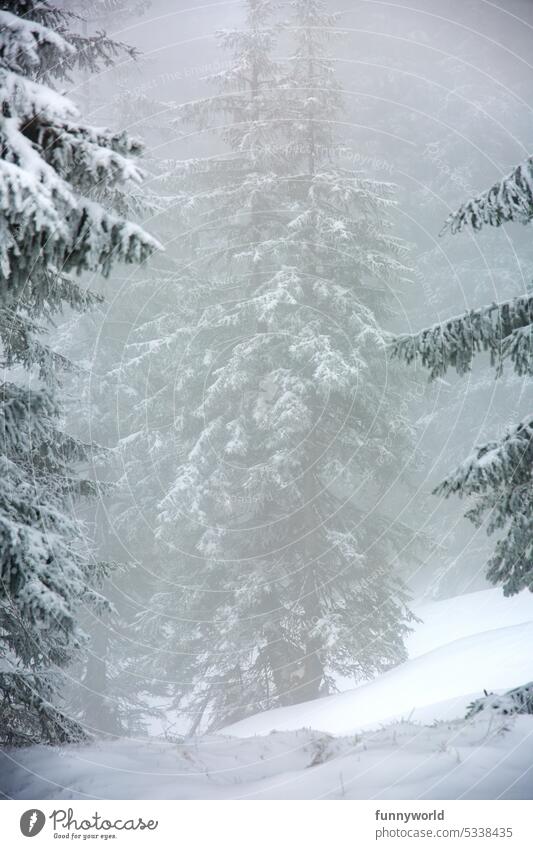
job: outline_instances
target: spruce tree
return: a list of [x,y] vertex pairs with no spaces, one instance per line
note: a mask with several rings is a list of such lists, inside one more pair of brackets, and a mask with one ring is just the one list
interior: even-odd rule
[[[487,576],[492,583],[502,584],[505,595],[511,595],[525,588],[533,589],[533,422],[530,417],[519,423],[504,436],[476,447],[464,463],[443,481],[436,491],[447,497],[452,494],[467,498],[471,505],[466,514],[478,527],[485,523],[488,534],[497,532],[499,537],[488,565]],[[499,377],[507,363],[519,377],[526,379],[533,374],[533,295],[526,293],[512,299],[474,309],[411,335],[400,336],[394,343],[393,353],[409,363],[418,358],[434,378],[443,374],[452,366],[460,375],[468,372],[475,356],[481,352],[488,352],[491,364]],[[469,226],[477,231],[486,225],[498,227],[506,222],[517,221],[527,225],[533,217],[533,158],[529,158],[487,191],[469,200],[447,219],[444,229],[456,233]]]
[[405,658],[402,639],[409,619],[404,590],[392,572],[397,552],[405,546],[404,529],[389,520],[378,503],[411,443],[411,431],[400,405],[400,384],[383,394],[387,371],[387,336],[379,321],[389,310],[385,286],[404,274],[403,247],[389,232],[388,212],[393,205],[392,187],[369,180],[337,163],[343,151],[333,130],[343,101],[327,51],[336,23],[317,2],[294,2],[287,35],[296,47],[286,66],[272,59],[277,29],[273,20],[274,4],[266,0],[247,0],[245,28],[221,33],[221,44],[234,55],[231,67],[216,76],[217,95],[183,107],[183,119],[200,129],[215,125],[227,149],[221,154],[184,162],[173,178],[191,212],[191,266],[179,276],[183,305],[197,311],[197,321],[154,343],[153,371],[168,374],[168,388],[174,409],[174,449],[167,452],[167,491],[159,503],[158,532],[167,567],[143,620],[144,633],[162,648],[147,659],[151,669],[166,673],[181,709],[190,713],[192,731],[202,724],[216,727],[260,709],[316,698],[334,689],[337,675],[366,678]]
[[43,338],[52,317],[66,308],[81,311],[99,300],[70,275],[88,271],[108,274],[115,262],[143,262],[158,244],[140,228],[100,202],[102,181],[113,187],[140,181],[141,175],[132,158],[140,153],[140,145],[128,136],[86,126],[73,103],[56,89],[74,69],[109,63],[121,48],[106,36],[82,37],[71,29],[72,15],[47,3],[18,0],[0,3],[1,187],[0,276],[0,343],[4,374],[0,398],[2,432],[0,503],[0,700],[2,742],[17,743],[64,741],[82,737],[82,728],[60,710],[61,672],[86,642],[78,621],[80,608],[89,603],[101,608],[107,603],[94,587],[96,571],[102,573],[92,554],[82,526],[75,517],[74,504],[78,497],[95,494],[95,486],[79,477],[76,467],[88,459],[88,447],[63,432],[57,391],[62,369],[70,366]]

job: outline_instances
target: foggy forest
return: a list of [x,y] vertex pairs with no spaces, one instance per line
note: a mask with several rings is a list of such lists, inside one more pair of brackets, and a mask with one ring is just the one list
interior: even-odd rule
[[533,718],[533,429],[531,379],[533,372],[533,158],[531,149],[533,5],[529,0],[415,0],[407,6],[398,0],[16,0],[0,3],[0,436],[0,797],[5,798],[532,798]]

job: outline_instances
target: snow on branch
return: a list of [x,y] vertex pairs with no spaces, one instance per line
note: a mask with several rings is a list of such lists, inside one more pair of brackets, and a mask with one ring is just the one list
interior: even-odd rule
[[33,71],[41,66],[43,62],[59,61],[61,57],[75,52],[74,47],[49,26],[45,26],[34,20],[28,20],[5,10],[0,10],[0,66],[5,66],[13,68],[20,72]]
[[493,226],[499,226],[508,221],[518,221],[526,225],[533,217],[533,157],[529,157],[503,179],[495,184],[487,191],[471,199],[465,203],[454,213],[447,218],[443,228],[442,233],[449,229],[452,234],[459,232],[468,225],[478,232],[486,224]]
[[434,493],[446,496],[457,493],[461,496],[484,492],[502,485],[519,485],[531,480],[533,465],[533,416],[528,420],[520,424],[499,441],[493,441],[477,448],[454,472],[437,487]]
[[469,371],[475,354],[481,351],[490,351],[492,365],[501,371],[505,359],[510,359],[518,375],[533,374],[533,351],[531,327],[533,320],[533,295],[525,295],[502,303],[485,306],[434,325],[415,334],[405,334],[395,338],[391,354],[410,363],[419,357],[424,367],[429,369],[431,379],[442,376],[451,365],[460,375]]
[[485,521],[487,533],[499,532],[499,536],[494,552],[488,563],[487,577],[493,584],[502,584],[505,595],[512,595],[526,588],[533,591],[533,416],[509,432],[503,439],[477,447],[471,456],[437,487],[434,493],[446,496],[454,494],[473,499],[473,506],[467,510],[466,516],[479,528]]

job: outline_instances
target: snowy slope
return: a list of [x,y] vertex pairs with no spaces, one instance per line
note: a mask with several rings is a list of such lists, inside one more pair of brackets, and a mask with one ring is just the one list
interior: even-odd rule
[[425,606],[416,612],[425,619],[409,640],[410,660],[373,681],[348,692],[320,700],[255,716],[227,729],[224,733],[181,744],[128,740],[58,748],[41,747],[0,753],[0,790],[6,797],[31,799],[54,798],[169,798],[173,799],[286,798],[533,798],[533,715],[506,719],[481,715],[465,723],[462,718],[466,704],[484,689],[504,690],[533,678],[533,594],[525,593],[513,599],[503,599],[499,590],[490,590]]
[[533,593],[525,591],[506,599],[501,589],[494,588],[436,602],[426,604],[415,609],[416,615],[423,621],[418,624],[406,641],[409,657],[413,658],[458,639],[491,630],[533,621]]
[[464,716],[466,707],[472,698],[483,694],[483,688],[490,691],[505,690],[533,679],[533,621],[463,638],[406,662],[374,680],[353,690],[326,698],[257,715],[224,729],[225,733],[241,737],[268,733],[273,730],[291,730],[307,727],[337,734],[351,734],[402,718],[425,722]]
[[[533,679],[533,593],[525,592],[513,599],[505,599],[500,590],[494,589],[427,605],[415,612],[425,622],[417,627],[409,642],[410,660],[368,683],[338,695],[257,715],[226,728],[225,733],[241,737],[268,733],[272,730],[291,730],[308,727],[336,734],[350,734],[403,718],[421,722],[430,722],[463,716],[467,705],[485,689],[491,691],[506,690]],[[507,627],[498,627],[499,622]]]

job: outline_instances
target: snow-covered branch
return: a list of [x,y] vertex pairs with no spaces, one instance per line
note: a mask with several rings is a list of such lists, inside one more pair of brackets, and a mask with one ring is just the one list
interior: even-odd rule
[[533,157],[529,157],[504,178],[496,183],[488,190],[462,204],[458,210],[450,215],[446,221],[442,233],[449,229],[451,233],[460,232],[465,226],[470,226],[478,232],[484,225],[499,226],[508,221],[517,221],[526,225],[533,217]]
[[398,336],[393,342],[392,351],[393,355],[410,363],[419,358],[423,366],[429,369],[431,378],[442,376],[451,366],[460,374],[469,371],[474,357],[479,351],[489,351],[492,364],[500,371],[507,358],[519,375],[533,374],[533,336],[531,330],[533,319],[533,295],[526,295],[501,303],[488,305],[436,324],[417,333]]

